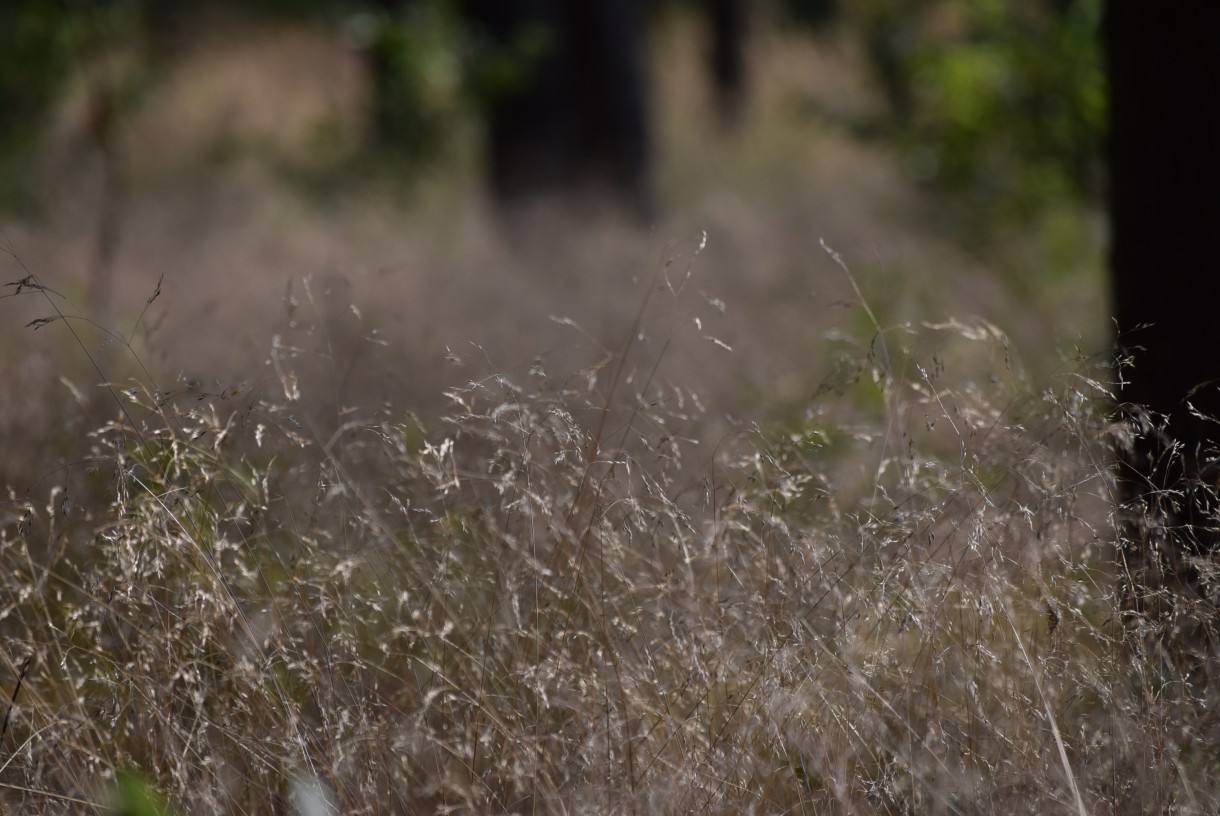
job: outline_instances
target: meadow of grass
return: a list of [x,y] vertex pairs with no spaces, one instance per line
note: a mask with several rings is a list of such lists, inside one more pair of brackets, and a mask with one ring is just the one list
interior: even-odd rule
[[[447,394],[449,409],[426,418],[391,405],[352,407],[324,433],[310,419],[296,366],[312,352],[287,340],[271,352],[276,388],[210,394],[141,377],[112,387],[111,421],[91,431],[89,456],[8,496],[0,529],[0,670],[7,704],[0,744],[0,800],[11,813],[93,813],[115,802],[116,780],[157,789],[179,813],[400,813],[433,812],[777,813],[1210,812],[1218,802],[1212,720],[1205,693],[1131,645],[1117,592],[1110,460],[1115,439],[1106,386],[1082,365],[1037,388],[1026,379],[1003,333],[985,321],[881,325],[838,344],[842,371],[785,425],[736,424],[708,446],[701,398],[659,372],[661,358],[638,344],[640,316],[611,353],[574,373],[476,371]],[[640,305],[641,313],[679,295],[660,273]],[[47,296],[29,277],[21,297]]]
[[566,220],[506,242],[479,201],[469,154],[404,207],[338,190],[302,193],[302,178],[262,162],[276,124],[350,115],[360,98],[354,60],[334,40],[306,30],[267,41],[230,32],[193,48],[124,132],[129,163],[111,315],[81,317],[100,201],[92,161],[66,148],[42,221],[3,220],[5,291],[0,322],[6,396],[0,417],[0,811],[19,813],[157,812],[161,798],[177,813],[1211,813],[1220,805],[1214,687],[1143,647],[1123,615],[1111,460],[1128,432],[1113,416],[1099,254],[1074,223],[1059,243],[1022,234],[981,261],[933,229],[935,206],[903,181],[899,160],[809,113],[810,102],[868,104],[846,56],[762,31],[754,55],[756,113],[737,134],[711,137],[701,115],[695,38],[671,35],[658,50],[659,187],[667,209],[651,234],[612,223],[583,232]]

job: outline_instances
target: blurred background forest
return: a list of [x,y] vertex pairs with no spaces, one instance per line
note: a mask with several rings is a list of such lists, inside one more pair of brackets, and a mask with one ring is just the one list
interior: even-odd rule
[[[174,3],[163,0],[15,1],[0,9],[0,214],[7,284],[32,271],[48,287],[110,379],[155,375],[159,386],[219,397],[280,386],[268,358],[295,356],[320,425],[333,427],[349,404],[389,401],[425,410],[443,405],[442,387],[491,371],[561,375],[604,358],[628,333],[653,276],[663,270],[672,296],[649,307],[641,366],[664,360],[660,376],[704,396],[714,411],[781,422],[858,372],[859,350],[879,325],[982,318],[1006,333],[1024,364],[1039,375],[1059,370],[1065,356],[1101,354],[1109,346],[1100,188],[1105,99],[1098,40],[1101,0],[775,0],[741,4],[730,23],[741,70],[727,81],[717,73],[716,11],[678,0],[640,5],[646,206],[632,213],[573,206],[565,198],[505,206],[489,154],[495,111],[535,80],[557,38],[542,25],[496,34],[478,3],[432,0],[362,4],[345,0]],[[70,425],[98,376],[67,334],[21,327],[48,314],[47,302],[24,297],[5,304],[3,364],[12,395],[2,429],[10,461]],[[114,353],[126,341],[137,354]]]

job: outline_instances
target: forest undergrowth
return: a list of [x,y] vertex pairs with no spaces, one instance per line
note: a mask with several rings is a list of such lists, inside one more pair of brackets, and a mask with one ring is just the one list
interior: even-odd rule
[[[712,408],[636,344],[639,321],[611,353],[576,372],[474,370],[435,417],[391,405],[352,405],[320,421],[298,371],[320,352],[285,336],[271,352],[267,387],[210,394],[181,383],[164,388],[147,371],[110,388],[104,421],[75,443],[88,455],[27,484],[10,484],[0,511],[0,802],[9,813],[91,813],[138,799],[176,813],[1208,813],[1220,803],[1216,723],[1209,690],[1133,644],[1119,598],[1111,459],[1125,432],[1112,417],[1108,367],[1084,359],[1050,382],[1030,383],[1002,332],[983,320],[891,325],[826,340],[836,373],[790,421],[738,421],[709,442]],[[661,274],[643,303],[676,295]],[[21,297],[46,294],[31,275]],[[68,331],[73,323],[58,319],[41,331]]]

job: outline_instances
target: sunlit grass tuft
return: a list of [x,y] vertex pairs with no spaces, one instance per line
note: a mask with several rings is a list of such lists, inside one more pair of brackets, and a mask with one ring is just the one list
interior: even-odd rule
[[310,394],[170,396],[140,385],[117,392],[125,410],[90,436],[89,470],[98,502],[72,501],[58,482],[11,494],[0,529],[0,678],[9,704],[0,746],[0,801],[17,813],[71,812],[112,802],[116,780],[146,778],[184,813],[636,812],[977,813],[1006,812],[1207,812],[1220,802],[1205,694],[1131,646],[1121,618],[1111,508],[1111,426],[1107,388],[1079,370],[1039,389],[1024,380],[1002,333],[984,322],[881,328],[856,340],[856,364],[809,402],[802,419],[783,429],[749,426],[710,451],[696,443],[707,417],[695,396],[635,368],[631,348],[563,381],[534,371],[481,374],[451,393],[443,415],[418,418],[396,408],[352,409],[323,434],[301,419]]

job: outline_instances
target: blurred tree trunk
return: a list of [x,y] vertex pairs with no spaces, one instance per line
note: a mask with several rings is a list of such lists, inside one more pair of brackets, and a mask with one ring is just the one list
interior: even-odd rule
[[747,16],[744,0],[707,0],[711,35],[709,59],[712,78],[715,86],[717,106],[722,125],[729,126],[736,124],[740,117],[745,95],[745,69],[744,46],[746,38]]
[[1111,96],[1110,149],[1111,266],[1118,348],[1129,364],[1121,370],[1120,399],[1138,431],[1119,461],[1119,486],[1129,512],[1123,532],[1127,601],[1162,637],[1198,652],[1206,647],[1215,618],[1215,583],[1206,565],[1220,544],[1217,494],[1220,441],[1220,345],[1216,323],[1220,312],[1220,64],[1220,2],[1141,3],[1134,0],[1108,0],[1103,32]]
[[[651,127],[645,22],[648,0],[467,0],[465,8],[492,52],[517,63],[502,72],[514,78],[488,99],[488,169],[494,198],[506,207],[554,196],[608,201],[643,221],[653,214]],[[738,116],[745,91],[744,41],[748,22],[745,0],[699,0],[709,25],[709,65],[721,121],[730,125]]]
[[[609,199],[644,218],[652,209],[649,119],[647,109],[643,10],[640,0],[470,0],[469,13],[498,51],[521,54],[523,80],[491,100],[488,121],[488,162],[493,191],[501,204],[517,204],[543,195],[570,194]],[[536,49],[521,46],[532,41]]]

